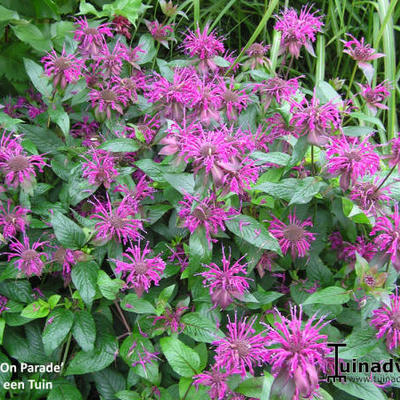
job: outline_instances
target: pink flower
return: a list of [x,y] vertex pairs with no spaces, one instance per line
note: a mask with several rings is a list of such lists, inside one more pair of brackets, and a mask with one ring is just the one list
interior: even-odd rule
[[151,258],[146,256],[153,251],[148,248],[149,241],[147,242],[145,247],[142,251],[139,244],[133,247],[129,247],[122,255],[128,259],[128,262],[113,260],[116,264],[115,273],[122,273],[122,277],[126,280],[126,287],[134,289],[138,297],[142,297],[143,291],[149,292],[148,291],[152,283],[158,286],[162,274],[165,268],[165,262],[158,256]]
[[26,219],[28,213],[31,211],[18,205],[11,209],[12,202],[9,198],[7,201],[7,208],[6,210],[2,202],[0,202],[0,224],[3,228],[2,234],[5,240],[16,236],[17,232],[25,233],[26,227],[28,223]]
[[282,252],[286,255],[290,249],[292,259],[299,257],[305,257],[309,251],[311,242],[315,240],[315,234],[307,231],[305,227],[312,227],[313,225],[311,218],[308,218],[302,222],[298,220],[295,213],[289,213],[288,219],[290,224],[286,225],[274,216],[270,224],[269,231],[278,239]]
[[81,137],[90,138],[94,136],[97,132],[99,129],[99,124],[95,121],[93,121],[89,122],[89,117],[90,116],[86,115],[82,117],[82,122],[80,121],[76,122],[72,127],[70,131],[71,135],[74,137]]
[[161,24],[156,20],[151,22],[146,20],[144,20],[145,24],[153,38],[167,48],[169,48],[168,44],[168,40],[174,40],[173,38],[169,37],[173,32],[173,27],[170,25],[165,25]]
[[26,188],[30,188],[33,180],[36,176],[35,167],[39,169],[40,172],[43,172],[43,167],[47,165],[41,155],[34,155],[28,156],[22,147],[16,139],[12,139],[12,134],[7,136],[4,130],[0,143],[0,167],[5,175],[5,184],[16,188],[20,185]]
[[8,309],[10,308],[6,307],[8,300],[5,296],[0,295],[0,315],[5,311],[10,310]]
[[275,382],[280,384],[280,390],[288,390],[293,393],[293,399],[307,398],[316,393],[319,387],[318,380],[318,370],[322,370],[325,374],[329,363],[325,357],[331,350],[327,345],[327,335],[321,335],[319,331],[330,321],[323,322],[323,316],[313,326],[313,322],[317,319],[316,314],[309,319],[306,324],[302,327],[302,308],[300,305],[298,313],[296,306],[290,306],[291,319],[286,318],[276,309],[276,319],[273,327],[269,326],[269,330],[266,339],[268,345],[276,345],[280,346],[266,350],[266,361],[272,365],[272,372],[276,375]]
[[189,259],[185,252],[184,248],[182,244],[176,244],[174,249],[169,247],[171,254],[168,258],[168,262],[170,263],[177,264],[181,267],[181,272],[185,270],[189,264]]
[[40,276],[45,265],[41,258],[42,255],[48,260],[48,255],[44,252],[38,251],[48,242],[34,242],[32,246],[30,245],[28,237],[24,235],[23,238],[23,243],[22,243],[15,239],[10,243],[9,247],[12,252],[2,253],[8,255],[9,262],[13,258],[17,258],[14,263],[18,270],[24,273],[28,277],[33,275]]
[[390,260],[397,271],[400,271],[400,216],[397,202],[394,207],[394,213],[388,217],[386,216],[381,216],[377,218],[374,226],[370,234],[372,236],[377,235],[374,239],[374,243],[379,250],[385,253],[388,259],[390,255]]
[[46,75],[53,78],[53,86],[56,87],[59,83],[61,89],[65,89],[68,83],[76,83],[81,76],[81,69],[85,68],[83,61],[77,58],[71,54],[65,54],[65,49],[63,48],[61,56],[58,56],[54,49],[41,59],[41,61],[44,65],[44,71]]
[[193,377],[194,382],[193,382],[197,389],[198,390],[199,385],[208,386],[211,388],[208,392],[209,398],[212,400],[222,400],[226,398],[225,395],[226,393],[230,392],[227,381],[231,374],[229,373],[220,371],[219,368],[214,366],[211,371],[206,371]]
[[272,264],[274,263],[274,259],[279,255],[274,252],[270,251],[264,251],[264,252],[261,257],[256,266],[256,268],[261,279],[265,275],[265,271],[272,272]]
[[350,194],[350,198],[368,215],[376,216],[382,208],[382,203],[386,203],[389,207],[390,197],[385,194],[391,192],[389,187],[380,187],[381,181],[379,178],[375,178],[374,182],[364,182],[360,181],[355,183]]
[[267,51],[270,49],[271,45],[265,45],[262,43],[253,43],[246,51],[246,53],[249,58],[250,59],[243,64],[248,65],[251,69],[255,69],[259,67],[267,67],[270,63],[269,59],[266,56]]
[[229,332],[226,337],[218,339],[212,343],[215,347],[215,364],[217,368],[225,368],[228,373],[240,373],[242,377],[245,377],[247,371],[254,375],[253,364],[261,366],[265,360],[267,355],[266,342],[266,338],[262,336],[263,332],[255,334],[256,330],[253,327],[257,317],[253,317],[247,324],[247,317],[237,320],[237,315],[235,312],[235,319],[232,323],[228,315],[228,321],[227,328]]
[[368,108],[371,112],[374,117],[377,113],[377,109],[388,109],[388,107],[381,103],[390,95],[389,87],[388,83],[385,81],[378,85],[373,88],[368,84],[363,85],[359,84],[361,90],[360,94],[364,99]]
[[128,61],[129,57],[127,48],[121,42],[117,41],[111,53],[107,45],[104,45],[101,49],[99,53],[95,56],[96,60],[96,64],[95,65],[98,70],[103,72],[103,76],[106,78],[109,78],[113,76],[119,76],[121,72],[123,65],[123,60]]
[[201,226],[205,229],[208,242],[216,241],[216,239],[211,239],[211,235],[217,234],[219,229],[223,231],[225,230],[224,221],[230,218],[233,213],[232,209],[227,212],[222,208],[223,204],[217,201],[214,192],[211,195],[201,200],[193,196],[186,194],[183,199],[183,200],[178,203],[182,206],[178,214],[184,225],[192,233]]
[[83,177],[88,179],[89,183],[92,185],[99,185],[103,184],[106,189],[110,189],[110,184],[115,181],[115,179],[119,174],[115,167],[114,160],[107,151],[94,149],[92,148],[89,153],[91,154],[93,160],[85,159],[88,162],[82,163]]
[[89,92],[89,96],[91,101],[92,106],[95,110],[96,115],[105,118],[106,116],[109,120],[111,117],[111,110],[114,110],[123,115],[123,107],[127,106],[128,102],[128,98],[125,90],[116,84],[109,84],[105,87],[101,84],[99,84],[97,89],[93,89]]
[[382,158],[387,159],[388,159],[388,163],[391,168],[392,168],[396,165],[398,166],[399,172],[400,170],[400,139],[399,135],[400,133],[398,133],[398,137],[397,138],[393,138],[387,145],[391,145],[391,152],[387,155],[383,155]]
[[191,57],[197,57],[200,61],[198,65],[199,70],[203,73],[207,73],[209,70],[214,71],[218,68],[213,59],[214,57],[223,53],[224,51],[223,38],[217,37],[214,31],[208,33],[210,25],[206,24],[202,32],[198,26],[194,32],[189,30],[184,39],[182,45],[185,54]]
[[247,274],[246,267],[247,264],[240,264],[240,261],[245,257],[243,256],[232,265],[231,264],[231,253],[227,259],[222,246],[222,268],[214,263],[207,265],[202,265],[209,270],[198,274],[205,278],[202,284],[209,288],[210,295],[214,306],[219,306],[223,309],[227,308],[232,302],[234,298],[242,299],[245,292],[249,287],[248,278],[238,275],[241,274]]
[[315,55],[311,43],[315,41],[317,32],[321,32],[323,24],[320,17],[316,17],[314,12],[310,13],[311,7],[305,6],[301,9],[300,16],[293,8],[282,11],[280,16],[276,16],[277,21],[274,27],[275,30],[282,32],[281,45],[281,51],[287,50],[289,54],[297,59],[300,55],[300,50],[303,45],[310,54]]
[[340,113],[336,105],[330,101],[322,105],[316,96],[314,88],[314,94],[310,102],[304,97],[299,103],[291,99],[291,112],[294,114],[289,123],[302,130],[302,135],[307,134],[307,139],[309,143],[318,146],[322,146],[328,143],[328,136],[332,131],[340,130],[341,126],[341,120]]
[[361,68],[367,77],[368,81],[372,78],[374,70],[372,65],[368,62],[384,56],[386,54],[378,53],[368,44],[364,44],[364,38],[359,41],[351,34],[347,33],[346,35],[352,39],[348,41],[341,40],[343,41],[345,49],[342,51],[347,54],[352,58],[357,61],[358,66]]
[[369,136],[365,137],[361,143],[358,138],[350,138],[343,135],[330,138],[331,143],[327,147],[326,156],[327,154],[327,168],[328,172],[336,176],[340,175],[340,186],[344,191],[348,189],[351,182],[356,182],[359,177],[363,177],[368,173],[372,175],[376,173],[379,168],[380,160],[379,155],[374,152],[375,146],[369,143]]
[[283,117],[280,113],[274,113],[272,116],[266,119],[267,127],[271,130],[266,136],[265,141],[268,143],[272,143],[276,140],[282,137],[287,136],[293,136],[297,138],[303,133],[302,126],[289,126]]
[[90,57],[97,56],[101,51],[106,44],[105,36],[112,37],[113,35],[108,24],[102,24],[96,27],[90,27],[85,16],[81,18],[76,18],[75,26],[76,24],[77,28],[74,34],[74,40],[79,41],[79,49],[82,55],[86,57]]
[[208,125],[210,124],[211,120],[220,121],[220,116],[219,111],[222,106],[222,98],[221,96],[222,90],[221,86],[214,83],[214,81],[198,80],[197,85],[197,96],[194,105],[194,109],[197,113],[201,123]]
[[126,244],[128,240],[132,240],[136,241],[143,236],[138,231],[143,229],[142,222],[139,220],[133,217],[134,212],[131,208],[127,206],[126,202],[124,199],[114,210],[107,193],[107,203],[104,204],[95,198],[96,203],[88,201],[95,206],[94,213],[89,217],[99,220],[95,226],[97,232],[96,239],[109,241],[112,237],[116,239],[120,242]]
[[366,242],[365,238],[361,236],[357,236],[356,243],[343,242],[343,247],[341,256],[348,262],[350,263],[350,268],[353,269],[356,262],[356,254],[358,254],[362,257],[368,261],[372,260],[376,253],[376,246],[372,243]]
[[[154,360],[160,359],[156,356],[160,353],[156,352],[152,352],[147,349],[142,342],[140,342],[141,348],[140,350],[139,347],[136,341],[135,340],[130,348],[127,356],[130,357],[133,355],[135,359],[132,363],[132,367],[135,367],[137,365],[141,365],[146,374],[146,365],[148,364],[152,364]],[[134,355],[132,354],[135,353]]]
[[189,307],[177,307],[174,311],[168,307],[164,311],[163,315],[159,316],[152,317],[154,326],[158,321],[163,321],[163,325],[164,329],[170,329],[171,332],[178,333],[182,333],[185,327],[184,323],[180,321],[180,318]]
[[375,327],[378,331],[376,335],[377,339],[379,339],[386,335],[386,346],[389,351],[397,348],[400,344],[400,297],[399,297],[396,288],[396,294],[390,294],[390,305],[384,303],[383,306],[373,311],[373,317],[370,322],[370,325]]
[[249,99],[244,89],[240,90],[235,90],[235,83],[233,79],[231,79],[227,88],[225,82],[221,81],[220,80],[220,84],[222,103],[223,106],[226,111],[227,118],[230,122],[230,120],[236,120],[238,115],[242,110],[247,108],[247,104]]
[[287,101],[297,92],[299,85],[298,80],[300,77],[293,78],[288,80],[283,79],[278,76],[275,76],[259,84],[255,85],[254,89],[260,93],[262,101],[264,105],[264,109],[267,110],[272,100],[275,99],[279,106],[283,101]]

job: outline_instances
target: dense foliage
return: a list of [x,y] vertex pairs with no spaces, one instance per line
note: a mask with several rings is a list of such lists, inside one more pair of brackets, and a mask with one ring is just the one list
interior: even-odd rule
[[[1,259],[0,264],[0,397],[24,399],[217,400],[396,399],[399,371],[341,371],[348,380],[332,382],[326,377],[335,374],[333,343],[347,345],[340,350],[340,365],[363,363],[367,366],[397,359],[400,342],[400,299],[396,284],[400,268],[400,139],[397,126],[396,102],[400,68],[396,69],[395,32],[400,11],[394,1],[380,0],[375,3],[325,2],[321,5],[283,4],[277,0],[263,3],[186,1],[179,5],[164,1],[143,3],[139,0],[83,1],[40,0],[15,2],[0,0],[0,20],[2,30],[0,64],[2,95],[0,150],[1,189],[0,194]],[[25,382],[13,389],[9,382]]]

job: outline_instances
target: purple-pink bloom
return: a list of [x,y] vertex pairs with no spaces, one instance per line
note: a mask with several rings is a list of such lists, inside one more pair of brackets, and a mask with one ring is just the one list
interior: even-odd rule
[[389,154],[385,155],[382,156],[383,159],[388,159],[388,163],[391,168],[395,167],[397,165],[400,172],[400,139],[399,135],[400,133],[398,133],[398,137],[394,138],[389,142],[388,141],[388,145],[391,145],[391,150]]
[[281,50],[282,52],[286,50],[292,57],[299,58],[300,54],[300,50],[303,45],[310,54],[314,55],[312,44],[315,40],[316,33],[321,31],[322,26],[324,25],[321,20],[322,16],[314,16],[315,12],[310,12],[312,6],[305,6],[300,10],[300,16],[294,8],[286,9],[281,12],[280,16],[276,16],[277,21],[274,27],[274,29],[282,33],[281,42]]
[[154,39],[155,40],[160,43],[167,48],[169,48],[168,44],[168,40],[173,40],[175,39],[169,36],[173,33],[173,27],[170,25],[164,25],[160,23],[156,20],[154,21],[150,21],[144,20],[145,23],[147,28]]
[[266,359],[267,354],[266,343],[266,338],[262,335],[265,331],[255,334],[256,330],[253,327],[257,317],[251,318],[247,323],[247,317],[237,320],[237,315],[235,312],[235,319],[232,323],[229,316],[227,325],[228,333],[225,337],[211,343],[215,346],[215,365],[219,368],[223,368],[229,373],[239,373],[242,377],[246,376],[247,371],[254,375],[253,365],[261,366]]
[[211,371],[206,371],[193,377],[193,383],[198,390],[199,385],[207,386],[211,389],[207,392],[211,400],[222,400],[226,398],[224,395],[231,391],[228,386],[227,381],[231,374],[223,371],[219,370],[219,368],[214,366]]
[[264,252],[261,257],[256,266],[256,268],[261,279],[265,275],[265,271],[272,272],[272,264],[274,263],[274,259],[279,255],[272,251],[264,251]]
[[92,185],[99,185],[103,184],[106,189],[110,189],[110,184],[115,181],[115,179],[119,174],[115,167],[114,159],[107,151],[95,149],[92,148],[89,152],[92,158],[92,160],[85,158],[86,162],[82,163],[83,177],[88,179],[89,183]]
[[214,57],[223,53],[225,49],[223,43],[223,38],[217,36],[214,30],[208,33],[210,25],[206,24],[202,32],[198,26],[194,32],[189,30],[184,39],[182,45],[185,54],[191,57],[197,57],[200,61],[198,65],[199,71],[206,74],[209,70],[214,71],[218,68],[213,59]]
[[5,311],[9,310],[9,308],[5,305],[7,305],[8,299],[4,296],[0,295],[0,315]]
[[329,134],[337,130],[341,130],[341,117],[337,105],[330,101],[322,105],[321,106],[320,101],[316,96],[314,88],[314,94],[310,103],[305,97],[299,102],[297,102],[292,99],[290,100],[291,106],[291,111],[293,115],[289,123],[301,129],[303,135],[306,134],[309,143],[318,146],[322,146],[327,144]]
[[358,138],[349,138],[344,135],[332,137],[326,151],[327,161],[327,171],[335,176],[340,175],[340,186],[344,191],[349,188],[351,182],[355,183],[359,177],[363,177],[368,173],[372,175],[376,173],[379,168],[380,160],[379,155],[374,150],[376,146],[369,143],[369,135],[360,142]]
[[235,90],[235,83],[232,77],[227,87],[225,81],[221,80],[219,85],[221,92],[222,106],[226,111],[226,115],[228,120],[236,120],[238,116],[242,110],[247,108],[247,104],[249,100],[249,98],[244,89],[240,90]]
[[113,36],[112,32],[108,24],[102,24],[96,27],[90,27],[85,16],[81,18],[76,18],[76,22],[73,24],[77,26],[77,28],[74,33],[74,40],[79,41],[79,49],[81,54],[86,57],[94,57],[98,55],[106,44],[105,36],[111,37]]
[[65,89],[68,83],[76,83],[80,78],[82,73],[81,70],[85,68],[83,61],[77,58],[72,54],[66,54],[64,47],[60,56],[58,56],[54,49],[41,59],[42,64],[44,64],[44,71],[46,75],[53,78],[53,87],[60,85],[61,89]]
[[281,390],[286,386],[291,387],[294,396],[293,399],[308,398],[317,391],[319,387],[318,380],[318,371],[321,370],[324,374],[327,370],[328,362],[325,357],[331,350],[327,345],[327,336],[320,333],[320,331],[329,321],[323,322],[324,317],[321,317],[313,326],[313,322],[318,318],[315,313],[302,327],[302,308],[300,304],[298,312],[296,306],[290,306],[291,319],[285,318],[276,308],[275,312],[276,317],[274,327],[268,325],[268,332],[266,339],[268,345],[276,345],[280,346],[266,350],[266,361],[272,365],[272,373],[276,375],[275,380],[280,383]]
[[4,239],[7,240],[12,237],[16,236],[17,232],[25,233],[25,229],[28,224],[27,219],[27,214],[31,211],[18,205],[12,208],[11,209],[12,203],[9,198],[7,201],[7,207],[6,209],[1,201],[0,204],[0,225],[2,228],[2,234]]
[[224,221],[230,219],[234,212],[234,210],[225,211],[223,207],[223,203],[217,201],[215,194],[213,193],[201,200],[191,195],[185,194],[184,199],[178,203],[182,206],[178,214],[184,225],[192,233],[194,233],[198,227],[204,227],[207,239],[209,243],[217,240],[211,238],[211,235],[216,235],[220,228],[223,232],[225,229]]
[[97,132],[99,130],[99,126],[98,122],[94,121],[89,121],[89,117],[90,116],[86,115],[82,117],[82,121],[79,121],[72,125],[70,132],[73,137],[79,137],[90,138],[94,136]]
[[225,255],[224,249],[222,246],[222,268],[214,263],[202,266],[209,269],[208,270],[198,274],[204,278],[203,283],[204,287],[209,287],[210,296],[214,306],[219,306],[223,309],[225,309],[233,302],[234,298],[243,299],[243,296],[249,287],[248,280],[249,278],[239,275],[242,274],[247,275],[246,266],[248,264],[240,264],[240,261],[245,257],[243,256],[231,265],[231,253],[228,258]]
[[104,45],[101,49],[99,54],[95,56],[96,60],[95,67],[100,71],[102,71],[104,77],[107,78],[120,75],[123,65],[123,61],[129,61],[128,49],[121,42],[117,41],[111,53],[107,45]]
[[156,352],[151,352],[144,346],[142,342],[140,343],[142,348],[141,350],[138,349],[138,345],[136,341],[135,340],[130,348],[127,356],[130,357],[135,353],[135,356],[133,356],[137,359],[133,361],[131,365],[134,367],[137,365],[141,365],[146,374],[146,365],[148,364],[152,364],[154,360],[160,359],[156,356],[160,353]]
[[189,307],[177,307],[174,312],[171,308],[167,307],[164,312],[163,315],[151,317],[153,318],[153,325],[156,325],[158,321],[163,321],[163,329],[168,329],[174,333],[182,333],[186,325],[180,320],[181,317],[188,308]]
[[12,134],[7,136],[4,130],[0,143],[0,167],[5,175],[5,184],[15,188],[20,185],[23,187],[30,188],[33,180],[36,176],[35,167],[39,169],[40,172],[43,172],[43,167],[47,165],[42,156],[40,155],[34,155],[28,156],[21,145],[16,139],[12,138]]
[[52,259],[56,262],[62,265],[63,269],[62,271],[62,275],[64,279],[64,285],[67,286],[71,279],[71,271],[72,267],[79,261],[81,261],[82,256],[84,256],[83,252],[79,250],[73,250],[64,248],[60,246],[56,250],[52,255]]
[[125,199],[120,202],[117,207],[113,208],[107,192],[107,201],[104,205],[102,202],[95,198],[95,202],[88,201],[95,207],[94,212],[90,217],[92,219],[97,219],[98,221],[95,225],[95,229],[97,232],[96,239],[108,241],[113,238],[126,244],[129,239],[135,241],[143,237],[138,231],[143,229],[142,222],[138,219],[134,218],[134,210],[126,204]]
[[394,207],[394,214],[387,216],[381,216],[377,218],[372,230],[370,234],[371,236],[376,235],[374,242],[376,246],[380,251],[385,253],[390,260],[397,271],[400,271],[400,216],[397,202]]
[[43,256],[48,260],[48,255],[44,252],[39,250],[48,242],[34,242],[31,247],[29,242],[29,238],[24,235],[23,238],[23,243],[15,239],[10,242],[9,247],[12,252],[6,252],[2,254],[8,254],[8,261],[15,257],[14,264],[18,270],[22,272],[28,277],[33,275],[40,276],[45,265],[41,258]]
[[307,227],[312,227],[313,225],[311,218],[301,221],[297,218],[295,213],[289,213],[288,220],[289,218],[289,224],[287,225],[274,216],[269,228],[270,233],[278,239],[282,252],[286,255],[290,249],[292,259],[303,257],[307,255],[310,248],[311,242],[315,240],[315,234],[310,232],[305,229]]
[[267,67],[270,63],[269,59],[266,56],[267,51],[270,49],[271,45],[265,45],[262,43],[253,43],[246,51],[246,53],[249,58],[250,59],[243,64],[248,65],[251,69],[255,69],[259,67]]
[[376,248],[374,244],[370,242],[367,242],[365,238],[361,236],[358,236],[355,243],[343,242],[343,248],[341,253],[341,257],[346,261],[350,263],[350,268],[353,269],[355,265],[356,261],[356,254],[358,254],[362,257],[368,261],[372,260],[376,253]]
[[390,96],[390,90],[389,92],[390,87],[388,83],[385,81],[373,88],[368,84],[362,85],[364,84],[359,84],[361,90],[360,94],[364,99],[368,108],[371,112],[374,117],[377,113],[378,109],[387,109],[389,108],[385,105],[383,103],[386,98]]
[[379,339],[386,335],[386,346],[389,351],[397,348],[400,344],[400,299],[396,288],[396,293],[390,295],[390,305],[384,303],[383,306],[373,311],[373,317],[370,322],[370,325],[375,327],[378,331],[376,335],[377,339]]
[[152,283],[157,286],[158,286],[162,274],[165,268],[165,262],[158,256],[151,258],[146,256],[153,251],[148,248],[149,242],[147,242],[143,250],[140,247],[140,242],[133,247],[128,247],[123,254],[124,257],[128,259],[128,262],[116,260],[112,260],[116,263],[115,273],[122,273],[122,277],[125,279],[127,288],[134,289],[138,297],[142,297],[143,291],[149,292],[148,291]]
[[112,21],[112,25],[116,33],[119,34],[123,35],[130,41],[131,37],[130,29],[132,26],[131,22],[126,18],[122,16],[118,15],[115,15]]

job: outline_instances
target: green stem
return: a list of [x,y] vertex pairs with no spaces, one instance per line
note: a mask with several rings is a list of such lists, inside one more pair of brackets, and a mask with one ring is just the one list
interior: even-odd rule
[[391,169],[384,179],[379,186],[375,189],[374,193],[375,193],[380,189],[390,176],[393,172],[397,165],[396,163]]
[[311,145],[311,162],[312,176],[316,175],[315,174],[314,157],[314,145]]
[[66,363],[69,350],[71,342],[72,337],[72,333],[70,332],[68,336],[68,337],[66,345],[64,352],[64,356],[63,357],[61,366],[60,375],[64,374],[63,373],[64,367]]
[[123,323],[129,334],[129,335],[131,334],[131,330],[128,323],[127,322],[125,317],[119,305],[117,300],[114,300],[114,303],[121,318]]
[[182,400],[185,400],[192,386],[192,382],[188,387],[188,388],[185,393],[183,397],[182,396]]
[[357,68],[357,63],[355,63],[352,73],[349,83],[347,92],[346,97],[348,99],[350,95],[350,91],[353,83]]

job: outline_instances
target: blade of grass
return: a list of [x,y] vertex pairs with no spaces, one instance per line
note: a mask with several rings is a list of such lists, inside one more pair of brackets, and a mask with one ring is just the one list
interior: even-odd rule
[[271,71],[274,72],[276,71],[277,63],[279,52],[281,40],[281,32],[275,31],[274,30],[272,45],[270,51]]
[[[395,42],[392,16],[394,8],[390,7],[389,0],[377,0],[377,9],[383,29],[382,37],[383,41],[383,47],[385,55],[384,59],[385,79],[395,85],[396,73]],[[397,125],[396,104],[396,91],[392,89],[391,95],[388,99],[388,114],[387,139],[389,140],[393,138],[398,129]],[[396,3],[396,1],[392,1],[392,5]]]
[[324,80],[325,72],[325,39],[323,35],[318,35],[317,41],[316,52],[317,59],[316,64],[316,80],[315,85],[318,86],[319,82]]
[[195,27],[199,26],[200,18],[200,0],[193,0],[194,14],[194,25]]
[[223,9],[218,15],[215,19],[211,26],[210,25],[210,30],[212,30],[218,23],[225,14],[230,10],[232,6],[237,0],[230,0]]
[[279,0],[270,0],[268,7],[264,15],[259,24],[250,38],[231,66],[228,70],[225,75],[229,73],[239,62],[247,49],[254,43],[258,36],[262,31],[264,26],[265,26],[272,14],[272,13],[279,2]]

